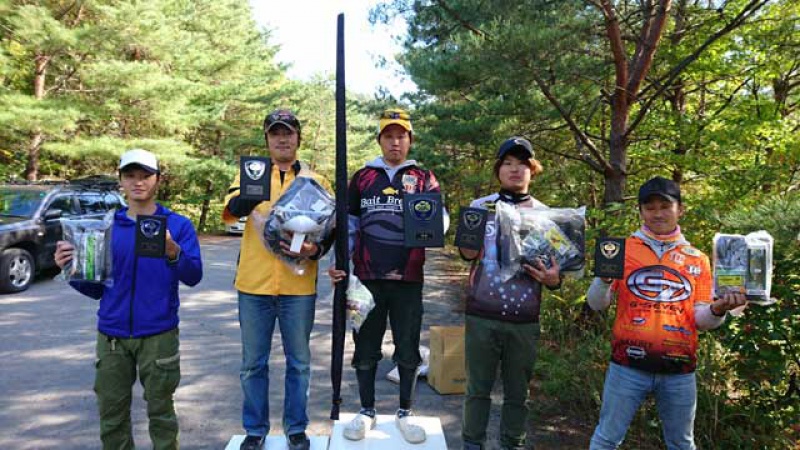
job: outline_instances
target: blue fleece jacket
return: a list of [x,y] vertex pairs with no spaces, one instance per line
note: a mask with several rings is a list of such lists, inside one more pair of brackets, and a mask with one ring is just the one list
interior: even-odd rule
[[166,258],[136,257],[135,252],[135,221],[126,216],[127,207],[115,212],[112,234],[112,265],[113,283],[109,286],[84,282],[70,282],[72,286],[85,295],[100,300],[98,312],[98,330],[111,337],[138,338],[158,334],[176,328],[179,322],[178,314],[179,302],[178,287],[180,281],[189,286],[195,286],[202,279],[202,264],[200,248],[195,230],[190,220],[158,204],[155,214],[167,217],[167,226],[172,238],[182,249],[177,263],[168,263]]

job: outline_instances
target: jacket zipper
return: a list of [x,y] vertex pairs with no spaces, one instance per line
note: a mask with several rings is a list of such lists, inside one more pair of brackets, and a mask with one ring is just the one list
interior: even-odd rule
[[135,284],[137,271],[138,261],[138,256],[134,255],[134,261],[132,281],[131,291],[129,324],[130,326],[130,338],[134,338],[134,310],[135,288]]

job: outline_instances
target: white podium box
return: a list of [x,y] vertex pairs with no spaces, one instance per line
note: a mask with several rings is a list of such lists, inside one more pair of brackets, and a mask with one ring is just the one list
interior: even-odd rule
[[349,414],[340,414],[340,420],[335,422],[330,440],[329,450],[447,450],[447,447],[440,419],[435,417],[421,416],[414,416],[412,422],[424,428],[427,435],[426,441],[419,444],[411,444],[405,441],[394,423],[395,415],[378,415],[375,428],[367,432],[365,439],[358,441],[350,441],[343,436],[343,430],[356,414]]
[[[286,437],[283,435],[268,435],[265,442],[264,448],[268,450],[287,450],[287,446]],[[310,441],[310,450],[328,450],[328,436],[308,436]],[[245,437],[245,435],[234,435],[225,448],[225,450],[239,450],[241,444]]]

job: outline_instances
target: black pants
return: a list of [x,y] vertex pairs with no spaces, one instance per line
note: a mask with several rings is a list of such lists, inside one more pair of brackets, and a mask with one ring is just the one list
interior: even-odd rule
[[354,333],[355,350],[352,362],[352,366],[360,370],[373,370],[382,358],[381,346],[386,329],[387,315],[391,326],[395,350],[392,360],[401,368],[416,369],[422,361],[419,352],[419,346],[423,312],[422,295],[422,283],[387,280],[368,280],[363,282],[373,295],[375,306],[362,325],[358,333]]

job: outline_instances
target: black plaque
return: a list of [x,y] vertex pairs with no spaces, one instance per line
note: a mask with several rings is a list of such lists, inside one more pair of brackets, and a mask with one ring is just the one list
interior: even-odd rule
[[488,215],[488,211],[485,209],[469,207],[462,207],[459,213],[459,217],[454,244],[458,247],[474,250],[482,250]]
[[148,215],[137,215],[136,227],[135,252],[137,256],[161,258],[165,256],[167,224],[166,216]]
[[405,194],[403,198],[405,247],[444,247],[443,205],[440,193],[420,193],[418,194]]
[[242,156],[240,166],[240,198],[244,199],[268,201],[270,199],[271,175],[271,159],[263,157]]
[[605,237],[597,239],[595,251],[595,261],[594,276],[604,278],[622,279],[624,275],[625,253],[625,238],[615,238]]

